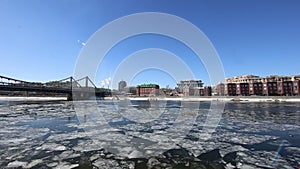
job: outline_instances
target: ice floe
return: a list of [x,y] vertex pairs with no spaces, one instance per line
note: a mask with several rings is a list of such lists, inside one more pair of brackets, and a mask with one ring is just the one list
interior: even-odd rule
[[[186,167],[202,168],[206,165],[213,166],[222,166],[226,168],[296,168],[300,159],[300,150],[298,142],[300,129],[299,122],[299,107],[297,103],[264,104],[260,105],[239,103],[227,106],[220,123],[214,129],[214,124],[206,123],[206,127],[213,128],[213,132],[203,128],[209,112],[207,108],[196,110],[197,118],[193,121],[188,120],[196,113],[180,106],[172,106],[162,113],[156,112],[151,115],[151,121],[133,122],[121,114],[139,108],[138,106],[122,107],[122,113],[111,112],[112,105],[106,101],[97,108],[89,108],[91,103],[87,102],[82,110],[90,109],[84,114],[77,114],[70,103],[30,104],[10,105],[0,106],[0,155],[0,168],[8,167],[23,168],[41,167],[58,168],[74,168],[86,165],[97,168],[112,168],[159,167],[163,168]],[[178,119],[180,111],[185,111],[186,118]],[[137,110],[128,117],[138,118]],[[96,111],[100,109],[101,113]]]
[[19,161],[12,161],[14,162],[10,162],[7,166],[9,168],[16,168],[21,167],[25,168],[28,163],[27,162]]

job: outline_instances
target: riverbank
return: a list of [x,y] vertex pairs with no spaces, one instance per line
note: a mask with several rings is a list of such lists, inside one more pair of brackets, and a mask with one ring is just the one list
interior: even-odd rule
[[170,101],[214,101],[233,102],[300,102],[300,97],[298,96],[227,96],[229,97],[221,96],[213,96],[209,97],[205,96],[207,97],[122,97],[118,98],[112,97],[106,97],[105,100],[134,100],[138,101],[138,100],[142,101],[153,100],[161,101],[165,100]]
[[[105,97],[104,100],[122,100],[151,101],[155,100],[156,101],[213,101],[232,102],[300,102],[300,96],[227,96],[229,97],[221,96],[213,96],[209,97],[205,96],[207,97]],[[67,101],[67,97],[16,97],[0,96],[0,102],[28,102],[59,101]]]

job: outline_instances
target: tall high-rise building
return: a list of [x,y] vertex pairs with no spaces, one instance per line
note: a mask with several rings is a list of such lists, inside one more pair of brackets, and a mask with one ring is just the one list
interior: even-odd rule
[[124,91],[124,89],[127,85],[126,81],[123,81],[123,80],[119,82],[118,85],[118,90],[120,91]]

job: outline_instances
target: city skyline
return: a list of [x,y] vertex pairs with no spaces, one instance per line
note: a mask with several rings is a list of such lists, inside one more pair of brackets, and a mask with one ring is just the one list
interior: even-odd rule
[[[129,1],[121,5],[114,5],[119,1],[91,1],[87,2],[79,1],[72,3],[65,1],[46,1],[42,3],[32,0],[24,1],[0,1],[1,24],[0,33],[2,40],[0,47],[1,64],[0,69],[0,74],[6,76],[29,81],[39,81],[43,82],[65,78],[73,74],[78,55],[92,34],[106,24],[114,20],[127,15],[140,12],[160,12],[172,14],[185,19],[199,28],[208,37],[218,53],[224,67],[225,77],[229,77],[246,74],[265,76],[274,74],[283,75],[296,75],[300,73],[297,67],[300,60],[300,24],[298,20],[300,13],[297,7],[300,5],[299,1],[253,1],[249,2],[235,1],[191,1],[187,3],[180,1],[169,1],[155,2],[145,1],[141,4],[136,1]],[[210,85],[209,77],[204,66],[196,55],[185,45],[169,37],[148,34],[144,35],[131,37],[117,44],[105,57],[94,79],[97,86],[101,86],[101,81],[112,77],[120,62],[133,52],[147,48],[160,48],[170,51],[180,57],[195,74],[195,79],[201,79],[206,85]],[[175,87],[177,82],[172,76],[160,70],[150,69],[138,73],[133,79],[123,79],[130,85],[136,85],[144,83],[156,83],[165,86]],[[117,88],[116,85],[109,88]]]

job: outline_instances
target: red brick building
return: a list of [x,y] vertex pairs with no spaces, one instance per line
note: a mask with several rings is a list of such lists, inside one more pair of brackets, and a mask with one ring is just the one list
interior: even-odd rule
[[283,82],[283,87],[282,90],[283,88],[282,92],[283,91],[282,95],[293,95],[294,94],[293,83],[292,81],[285,81],[287,82]]
[[138,85],[136,89],[136,94],[139,96],[152,96],[150,95],[157,96],[159,93],[159,85],[155,84],[141,84],[143,85]]
[[300,80],[298,81],[294,81],[293,86],[295,96],[296,95],[300,95]]
[[249,89],[249,84],[247,83],[237,83],[236,88],[236,93],[237,95],[241,95],[245,96],[250,94]]
[[255,83],[250,83],[249,85],[250,87],[249,86],[250,91],[250,95],[263,95],[263,83],[261,82],[253,82]]
[[232,96],[238,95],[237,94],[237,84],[235,83],[227,83],[225,86],[225,95]]
[[264,95],[266,95],[273,96],[278,95],[277,89],[278,91],[277,82],[265,82],[264,85]]
[[224,96],[225,94],[225,84],[223,83],[218,83],[216,87],[216,94],[219,96]]
[[271,96],[300,95],[300,91],[299,87],[300,83],[300,75],[294,76],[280,76],[274,75],[272,76],[262,77],[251,75],[246,75],[244,76],[237,76],[232,78],[228,78],[226,79],[225,90],[225,95],[231,96],[238,95],[245,95],[243,96],[252,95],[264,95]]
[[206,86],[199,89],[199,95],[197,96],[212,96],[212,90],[211,86]]
[[204,96],[212,96],[212,90],[211,86],[205,86],[203,90],[204,90]]

